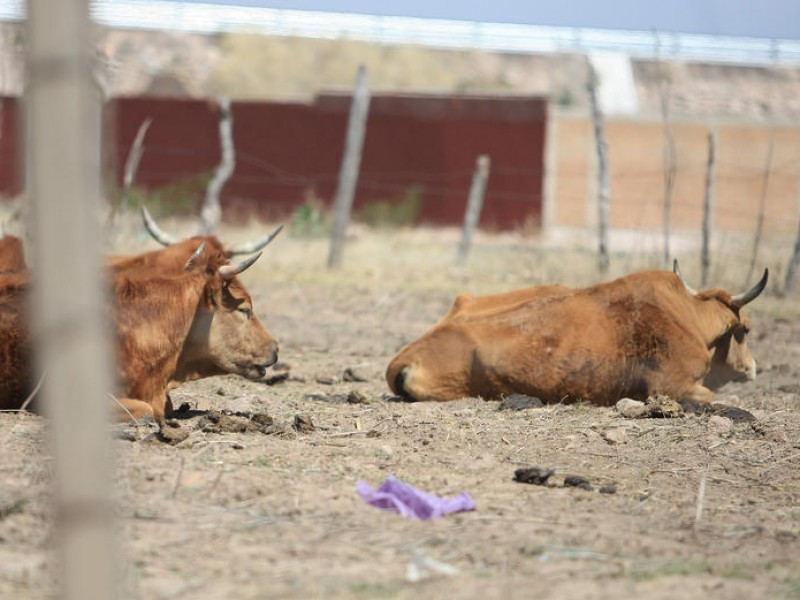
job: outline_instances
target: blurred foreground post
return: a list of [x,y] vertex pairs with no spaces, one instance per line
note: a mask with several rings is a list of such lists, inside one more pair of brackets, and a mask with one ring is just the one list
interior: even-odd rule
[[365,133],[370,101],[370,93],[367,85],[365,65],[360,65],[358,70],[356,84],[351,104],[343,158],[341,165],[335,200],[330,249],[328,260],[328,269],[341,267],[342,252],[357,182]]
[[49,419],[51,450],[54,458],[55,550],[56,580],[61,587],[60,597],[69,600],[107,600],[117,596],[114,512],[110,494],[111,448],[108,436],[108,416],[110,381],[109,349],[100,271],[98,217],[100,190],[100,98],[92,80],[89,0],[59,0],[57,11],[52,0],[28,0],[27,43],[28,83],[25,110],[27,149],[28,197],[31,203],[32,230],[37,252],[32,328],[38,343],[38,365],[46,372],[41,403]]
[[710,243],[713,215],[713,190],[715,167],[715,149],[716,139],[713,131],[708,131],[708,154],[703,211],[702,230],[701,265],[701,287],[706,288],[708,284],[710,265]]
[[595,139],[598,164],[598,177],[599,181],[598,202],[599,219],[598,224],[598,269],[601,274],[607,273],[609,266],[608,231],[609,223],[609,183],[607,143],[604,132],[603,117],[597,97],[597,75],[591,63],[587,60],[588,73],[587,90],[589,97]]
[[476,163],[466,208],[461,240],[458,250],[457,261],[460,264],[465,261],[470,250],[472,241],[473,234],[477,226],[479,220],[484,198],[490,167],[490,157],[487,155],[481,155],[476,159]]

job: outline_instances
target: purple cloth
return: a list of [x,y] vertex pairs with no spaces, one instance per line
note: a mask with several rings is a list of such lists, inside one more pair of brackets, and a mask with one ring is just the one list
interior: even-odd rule
[[441,498],[429,493],[420,490],[404,482],[397,480],[394,476],[390,476],[387,480],[376,489],[363,481],[358,481],[356,485],[357,491],[364,501],[371,505],[381,509],[393,511],[412,519],[428,520],[438,518],[451,513],[474,510],[476,508],[473,500],[468,492],[464,492],[453,498]]

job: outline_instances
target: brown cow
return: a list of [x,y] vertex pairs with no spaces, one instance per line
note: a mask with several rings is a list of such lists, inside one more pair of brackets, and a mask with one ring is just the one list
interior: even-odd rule
[[0,273],[17,272],[24,271],[27,267],[24,256],[24,250],[22,240],[15,236],[11,235],[5,235],[0,238]]
[[445,401],[470,396],[496,398],[516,392],[538,397],[547,403],[579,399],[606,406],[623,397],[643,398],[659,392],[679,400],[711,401],[713,389],[728,381],[754,379],[755,363],[745,343],[748,322],[741,309],[763,292],[768,276],[766,269],[760,282],[749,291],[735,297],[720,289],[697,292],[686,286],[679,274],[661,271],[642,272],[583,289],[543,286],[488,297],[459,296],[448,314],[421,337],[404,348],[391,360],[386,372],[387,382],[394,393],[411,400]]
[[31,342],[25,325],[27,305],[26,300],[28,292],[28,276],[23,273],[0,273],[0,409],[6,410],[19,408],[32,390],[31,375]]
[[[229,265],[227,256],[219,251],[207,250],[201,242],[199,250],[186,261],[184,271],[178,274],[156,273],[152,269],[115,271],[111,278],[113,323],[118,359],[118,374],[121,406],[136,418],[147,416],[161,418],[171,410],[167,395],[169,389],[184,381],[225,373],[235,373],[254,380],[262,378],[267,370],[277,359],[277,345],[253,313],[251,298],[236,276],[254,262],[260,254],[238,265]],[[30,389],[29,341],[24,318],[24,299],[28,286],[26,277],[7,275],[0,279],[0,380],[7,383],[0,387],[0,407],[17,408]]]

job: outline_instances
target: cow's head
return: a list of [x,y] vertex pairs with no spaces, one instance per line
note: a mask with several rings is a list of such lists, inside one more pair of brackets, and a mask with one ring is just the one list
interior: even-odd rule
[[673,269],[680,278],[689,293],[699,301],[715,307],[711,314],[699,317],[706,321],[700,325],[704,328],[711,328],[710,347],[712,354],[709,371],[703,379],[704,386],[714,390],[728,382],[754,380],[756,376],[756,362],[749,350],[746,339],[749,328],[749,321],[742,308],[757,298],[765,289],[768,279],[768,269],[765,269],[760,281],[748,291],[733,296],[723,290],[715,289],[698,292],[686,283],[681,273],[676,259]]
[[229,264],[226,256],[220,252],[207,252],[210,256],[202,256],[206,250],[204,243],[186,263],[186,271],[202,270],[206,278],[203,292],[179,362],[179,369],[184,377],[206,376],[215,374],[234,373],[255,380],[263,378],[267,369],[277,361],[278,345],[264,328],[254,311],[251,296],[236,276],[252,265],[261,256],[260,252],[254,256],[237,264]]
[[411,344],[402,349],[388,365],[386,374],[387,382],[393,393],[409,401],[449,400],[479,394],[480,381],[474,381],[481,371],[473,369],[477,345],[463,327],[457,324],[442,323]]

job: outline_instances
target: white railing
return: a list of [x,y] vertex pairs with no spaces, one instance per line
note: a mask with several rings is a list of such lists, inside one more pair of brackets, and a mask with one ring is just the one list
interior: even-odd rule
[[[189,3],[178,0],[93,0],[92,13],[96,21],[109,27],[211,33],[247,31],[273,35],[289,35],[332,39],[341,37],[379,43],[412,43],[441,48],[470,49],[526,53],[569,52],[619,52],[635,58],[654,58],[657,49],[661,59],[697,62],[721,62],[739,64],[800,64],[800,41],[795,40],[659,33],[658,38],[651,32],[559,27],[384,16],[231,6],[206,3]],[[0,21],[14,21],[23,19],[23,0],[0,0]]]

